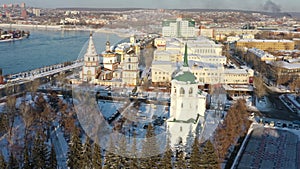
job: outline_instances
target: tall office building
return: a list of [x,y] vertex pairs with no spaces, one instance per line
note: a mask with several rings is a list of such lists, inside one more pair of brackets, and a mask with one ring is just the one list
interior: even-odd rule
[[196,36],[195,20],[189,19],[178,18],[175,20],[164,20],[162,24],[162,33],[164,37],[168,37],[185,38],[195,38]]

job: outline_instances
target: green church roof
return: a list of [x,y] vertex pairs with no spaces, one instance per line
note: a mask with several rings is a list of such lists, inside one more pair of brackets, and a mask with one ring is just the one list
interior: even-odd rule
[[187,71],[183,71],[185,72],[180,72],[176,75],[174,79],[178,81],[184,82],[188,82],[192,84],[198,83],[196,82],[196,78],[191,72]]

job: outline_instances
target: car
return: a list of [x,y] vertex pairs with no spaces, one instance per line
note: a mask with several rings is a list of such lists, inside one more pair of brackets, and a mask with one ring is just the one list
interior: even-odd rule
[[283,127],[283,124],[281,122],[277,122],[276,125],[276,127]]
[[293,123],[294,124],[300,125],[300,120],[294,120]]
[[293,128],[293,124],[289,123],[287,127],[289,128]]

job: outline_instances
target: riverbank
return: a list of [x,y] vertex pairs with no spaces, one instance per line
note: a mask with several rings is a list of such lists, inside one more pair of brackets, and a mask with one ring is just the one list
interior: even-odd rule
[[0,28],[5,28],[5,29],[9,28],[16,29],[24,29],[33,30],[31,29],[38,30],[57,31],[90,31],[98,33],[100,33],[115,34],[120,37],[129,37],[133,35],[138,35],[145,34],[136,30],[128,29],[118,29],[102,28],[98,29],[86,27],[87,26],[82,26],[66,27],[62,25],[35,25],[17,24],[0,24]]

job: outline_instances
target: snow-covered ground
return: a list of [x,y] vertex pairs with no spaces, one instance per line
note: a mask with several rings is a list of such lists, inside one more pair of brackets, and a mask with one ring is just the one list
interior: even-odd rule
[[213,110],[208,110],[203,129],[202,129],[200,137],[203,141],[208,139],[213,136],[213,135],[221,120],[218,116],[217,118],[214,114],[216,112]]
[[0,103],[0,113],[3,113],[5,108],[6,103]]
[[102,115],[103,115],[105,119],[107,119],[112,116],[115,112],[123,106],[124,106],[125,103],[124,102],[120,102],[104,100],[99,100],[98,103],[99,110]]

